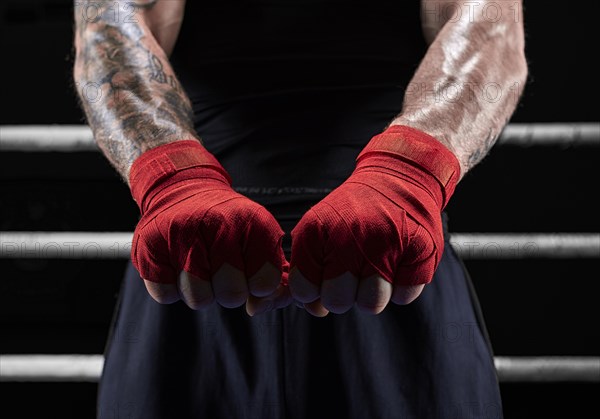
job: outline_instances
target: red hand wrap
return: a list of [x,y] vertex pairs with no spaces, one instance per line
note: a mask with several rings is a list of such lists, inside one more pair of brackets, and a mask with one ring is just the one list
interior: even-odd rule
[[263,207],[233,190],[229,176],[213,155],[206,150],[197,140],[187,140],[166,144],[147,151],[134,162],[130,172],[130,185],[133,196],[143,214],[134,233],[132,248],[132,261],[142,278],[154,282],[175,283],[179,273],[183,270],[208,281],[224,262],[244,272],[248,278],[257,272],[266,261],[283,271],[287,271],[287,263],[281,247],[281,241],[284,234],[274,217]]
[[392,126],[383,133],[374,137],[358,156],[356,169],[346,181],[308,211],[292,232],[292,267],[296,266],[304,276],[316,284],[349,271],[359,279],[376,274],[395,285],[412,285],[429,283],[441,259],[444,243],[441,214],[456,186],[460,172],[458,160],[451,152],[434,138],[416,129],[404,126]]

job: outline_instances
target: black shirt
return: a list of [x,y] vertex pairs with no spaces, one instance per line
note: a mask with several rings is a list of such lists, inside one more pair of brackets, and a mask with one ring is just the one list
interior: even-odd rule
[[233,0],[213,2],[188,0],[181,32],[171,58],[176,73],[193,104],[196,128],[207,148],[214,153],[232,176],[234,186],[287,188],[302,187],[335,187],[346,179],[354,167],[354,159],[371,137],[380,132],[400,112],[405,88],[426,50],[426,45],[422,35],[418,0],[323,1],[309,0]]

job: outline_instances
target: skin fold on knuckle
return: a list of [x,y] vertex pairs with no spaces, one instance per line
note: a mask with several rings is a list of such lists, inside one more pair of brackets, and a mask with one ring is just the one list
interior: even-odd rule
[[414,285],[416,286],[411,286],[399,288],[397,286],[394,290],[392,297],[392,302],[398,305],[407,305],[411,303],[417,299],[420,295],[423,289],[424,289],[424,285]]
[[346,312],[352,308],[354,301],[350,299],[339,296],[333,295],[321,295],[321,302],[324,307],[331,312],[337,314],[341,314]]
[[362,279],[358,287],[356,304],[361,310],[376,314],[382,311],[388,304],[392,295],[392,284],[388,281],[378,275],[373,276]]
[[187,306],[192,309],[197,310],[205,308],[211,305],[214,301],[214,296],[199,296],[189,297],[189,296],[183,299]]
[[214,302],[214,295],[209,291],[202,291],[193,289],[187,281],[180,281],[178,285],[178,291],[183,301],[191,308],[195,310],[201,309],[206,307],[210,305]]
[[248,288],[251,295],[258,297],[264,297],[274,292],[279,284],[281,279],[281,271],[271,264],[272,263],[266,262],[253,276],[248,279]]
[[145,279],[145,284],[148,292],[151,297],[157,302],[161,304],[170,304],[180,300],[180,297],[174,285],[170,284],[162,284],[149,281]]
[[304,277],[297,267],[293,267],[289,275],[288,280],[291,293],[294,298],[303,303],[309,303],[315,301],[319,296],[319,287]]
[[248,298],[248,291],[245,289],[226,289],[215,292],[216,300],[223,306],[229,308],[235,308],[240,306],[244,304]]
[[368,297],[358,298],[356,302],[356,306],[363,311],[374,314],[377,314],[384,310],[387,305],[389,301],[389,298],[384,298],[382,295],[381,297],[377,296],[370,296]]

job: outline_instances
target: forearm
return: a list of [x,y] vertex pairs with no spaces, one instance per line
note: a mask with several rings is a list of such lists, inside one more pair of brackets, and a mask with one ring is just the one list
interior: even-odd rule
[[[406,92],[402,113],[390,124],[395,125],[408,125],[426,132],[435,137],[455,154],[460,164],[462,176],[480,161],[490,150],[515,109],[527,74],[527,67],[524,55],[524,36],[521,16],[514,9],[516,2],[493,2],[501,8],[501,18],[495,22],[479,10],[468,11],[462,10],[460,19],[445,24],[431,45],[414,76]],[[455,7],[461,7],[460,1]]]
[[[75,1],[75,43],[76,55],[74,69],[74,77],[81,104],[98,145],[111,163],[127,182],[132,162],[146,150],[177,140],[198,138],[194,130],[191,105],[177,80],[166,55],[151,33],[142,16],[132,9],[131,3],[110,1],[110,2],[94,1],[89,3],[87,13],[81,8],[86,8],[88,2]],[[152,7],[153,2],[147,2],[146,7]]]

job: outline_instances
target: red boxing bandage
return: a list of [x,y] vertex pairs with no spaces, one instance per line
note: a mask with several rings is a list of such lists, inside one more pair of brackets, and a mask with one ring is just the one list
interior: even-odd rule
[[455,156],[436,139],[416,129],[405,126],[391,126],[381,134],[373,137],[357,158],[357,165],[351,176],[341,185],[308,211],[292,232],[292,267],[296,266],[303,275],[316,284],[348,272],[359,278],[365,278],[376,274],[396,285],[414,285],[430,283],[442,256],[444,243],[441,213],[453,192],[460,176],[460,166]]
[[142,216],[135,230],[132,245],[132,261],[142,278],[152,282],[175,283],[180,271],[186,271],[203,279],[210,280],[213,274],[226,262],[245,273],[247,279],[258,271],[267,261],[282,271],[287,270],[287,263],[281,247],[281,241],[284,234],[276,220],[265,208],[233,190],[229,176],[213,155],[206,150],[197,140],[178,141],[157,147],[142,154],[133,164],[130,174],[130,185],[133,197],[140,208]]

